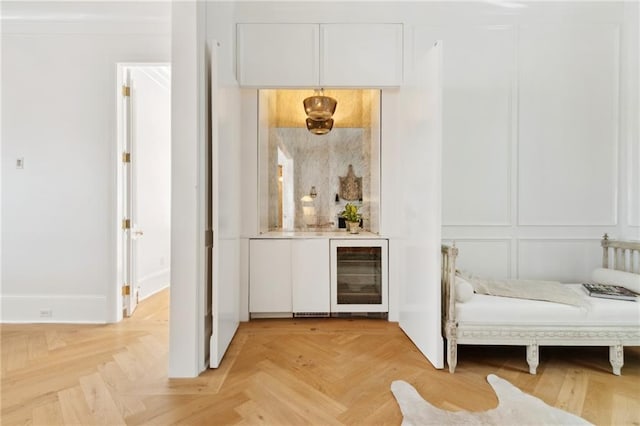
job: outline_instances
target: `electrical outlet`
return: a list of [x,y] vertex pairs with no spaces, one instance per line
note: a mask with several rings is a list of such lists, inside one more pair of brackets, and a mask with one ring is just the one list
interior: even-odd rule
[[24,158],[21,157],[16,159],[16,169],[24,169]]
[[41,318],[52,318],[53,314],[52,309],[42,309],[39,311],[40,317]]

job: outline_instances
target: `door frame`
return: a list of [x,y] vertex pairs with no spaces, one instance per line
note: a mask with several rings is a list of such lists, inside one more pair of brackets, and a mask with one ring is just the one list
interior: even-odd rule
[[116,64],[116,83],[115,87],[116,103],[116,137],[115,152],[113,156],[113,165],[116,176],[115,194],[116,204],[112,223],[115,224],[116,237],[115,272],[113,285],[111,291],[113,301],[110,305],[111,312],[108,316],[111,322],[119,322],[124,318],[123,311],[123,302],[122,287],[124,283],[127,265],[124,258],[125,231],[123,232],[122,226],[125,192],[124,194],[125,176],[122,158],[126,145],[125,126],[122,88],[125,82],[124,73],[126,69],[136,67],[172,66],[170,62],[124,62]]

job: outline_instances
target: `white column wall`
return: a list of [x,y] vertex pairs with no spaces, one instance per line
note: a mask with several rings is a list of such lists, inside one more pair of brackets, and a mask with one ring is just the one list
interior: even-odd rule
[[[116,217],[116,170],[118,159],[116,132],[116,104],[118,97],[116,64],[120,62],[169,62],[171,26],[168,3],[126,3],[114,5],[90,2],[67,3],[51,2],[2,2],[2,136],[1,322],[107,322],[115,320],[116,270],[116,236],[120,225]],[[24,158],[24,169],[16,169],[17,158]]]
[[209,336],[205,336],[206,303],[205,272],[205,144],[208,126],[206,102],[206,64],[204,13],[206,5],[201,2],[188,2],[174,1],[172,5],[172,182],[171,283],[169,377],[194,377],[206,368],[205,349],[209,343]]

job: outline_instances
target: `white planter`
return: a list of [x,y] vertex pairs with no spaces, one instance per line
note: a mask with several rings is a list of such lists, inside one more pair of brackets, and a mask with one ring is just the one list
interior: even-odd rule
[[360,223],[358,222],[354,222],[346,221],[347,229],[351,234],[358,234],[360,230]]

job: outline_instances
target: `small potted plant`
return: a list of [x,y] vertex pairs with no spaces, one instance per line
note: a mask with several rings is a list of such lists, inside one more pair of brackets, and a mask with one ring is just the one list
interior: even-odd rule
[[341,212],[341,216],[345,219],[348,231],[353,234],[359,233],[360,221],[362,217],[358,212],[359,207],[351,203],[347,203],[344,210]]

